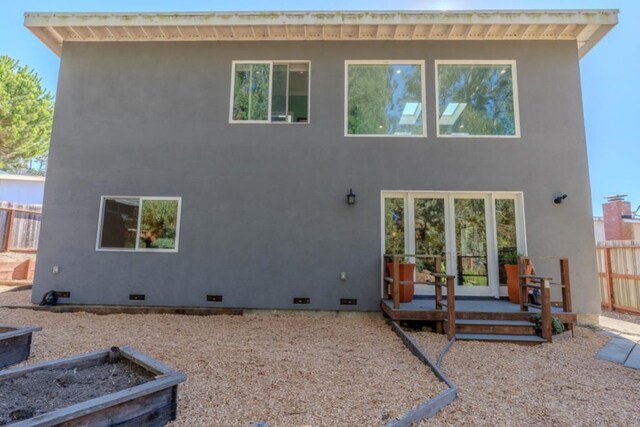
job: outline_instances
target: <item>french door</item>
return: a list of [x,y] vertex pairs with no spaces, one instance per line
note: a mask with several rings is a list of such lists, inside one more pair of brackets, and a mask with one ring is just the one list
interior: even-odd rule
[[[521,193],[447,192],[384,192],[382,197],[383,223],[383,253],[397,253],[441,255],[443,271],[455,276],[456,295],[481,296],[495,296],[506,295],[506,279],[502,259],[505,253],[511,251],[526,252],[522,198]],[[430,275],[435,267],[433,260],[416,258],[416,281],[430,281]],[[433,294],[433,288],[429,286],[417,286],[416,294]]]

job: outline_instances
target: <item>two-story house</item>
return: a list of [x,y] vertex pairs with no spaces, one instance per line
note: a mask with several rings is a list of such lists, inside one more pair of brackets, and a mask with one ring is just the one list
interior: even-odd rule
[[[495,298],[506,295],[500,254],[508,249],[531,255],[569,257],[574,311],[586,321],[600,312],[579,69],[579,60],[617,23],[617,10],[570,11],[149,13],[27,13],[26,26],[61,58],[33,302],[49,290],[69,291],[69,303],[271,309],[380,310],[384,253],[438,253],[448,271],[456,276],[456,296]],[[417,284],[416,294],[428,292]]]

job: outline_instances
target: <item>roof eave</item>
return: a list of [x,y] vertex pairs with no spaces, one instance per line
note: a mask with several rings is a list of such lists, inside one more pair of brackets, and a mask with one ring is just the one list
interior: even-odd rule
[[208,12],[186,13],[25,13],[25,25],[53,51],[60,56],[64,41],[127,41],[246,40],[458,40],[576,40],[581,58],[618,22],[618,10],[563,10],[553,11],[531,10],[509,11],[421,11],[267,12]]

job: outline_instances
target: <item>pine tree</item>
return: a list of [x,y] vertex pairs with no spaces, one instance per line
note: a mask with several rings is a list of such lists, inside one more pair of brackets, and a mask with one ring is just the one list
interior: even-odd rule
[[51,131],[54,101],[52,94],[42,87],[40,78],[34,70],[30,70],[27,66],[20,66],[18,61],[4,54],[0,59],[0,169],[13,170],[27,166],[32,159],[42,159],[48,153]]

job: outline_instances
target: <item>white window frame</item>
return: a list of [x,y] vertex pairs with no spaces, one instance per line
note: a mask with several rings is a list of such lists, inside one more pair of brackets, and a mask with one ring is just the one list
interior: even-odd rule
[[[517,72],[516,60],[435,60],[434,64],[435,70],[435,91],[436,97],[435,101],[436,111],[436,130],[438,138],[510,138],[512,139],[521,138],[520,120],[518,91]],[[438,65],[507,65],[511,66],[512,74],[512,84],[514,108],[514,113],[515,135],[451,135],[441,134],[439,122],[440,117],[439,104],[439,92]]]
[[[181,210],[181,197],[151,196],[138,196],[106,195],[101,196],[96,243],[95,250],[109,252],[135,252],[158,253],[178,253],[179,245]],[[176,225],[175,249],[161,249],[139,248],[139,234],[142,217],[142,205],[144,200],[159,200],[178,201]],[[132,199],[138,199],[140,203],[139,207],[136,236],[135,248],[102,248],[100,245],[103,228],[104,204],[107,199],[119,199],[117,198]]]
[[[311,60],[233,60],[231,70],[231,83],[230,92],[229,115],[229,123],[270,124],[283,124],[292,125],[290,124],[300,125],[309,124],[311,116],[310,106],[311,94]],[[303,63],[308,64],[307,112],[307,122],[271,121],[272,112],[272,94],[273,72],[274,65],[287,64],[300,64]],[[269,76],[268,107],[268,120],[237,120],[233,119],[234,94],[236,70],[237,64],[270,64]],[[287,76],[287,92],[288,90],[288,74]],[[287,107],[288,105],[288,95],[287,97]]]
[[[426,75],[425,77],[426,64],[426,60],[345,60],[344,77],[344,136],[349,138],[353,137],[357,138],[361,137],[368,138],[422,138],[427,137],[426,95]],[[376,134],[348,134],[348,69],[349,65],[396,65],[420,65],[421,69],[421,83],[422,121],[423,125],[422,134],[416,135],[398,135]]]

